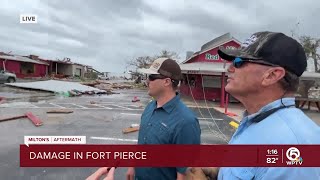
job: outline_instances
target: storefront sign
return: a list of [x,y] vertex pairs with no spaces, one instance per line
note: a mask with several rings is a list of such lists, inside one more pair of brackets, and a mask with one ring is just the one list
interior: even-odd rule
[[[218,54],[213,54],[215,55],[208,53],[205,54],[205,59],[208,60],[219,60],[220,58]],[[236,47],[232,46],[227,46],[224,48],[229,49],[238,49]]]
[[205,58],[205,59],[210,60],[219,60],[219,55],[218,54],[214,55],[209,54],[211,53],[206,53]]

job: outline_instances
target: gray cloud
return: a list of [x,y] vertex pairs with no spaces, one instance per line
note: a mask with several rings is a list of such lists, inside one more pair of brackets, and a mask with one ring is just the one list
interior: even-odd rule
[[[173,1],[167,0],[142,0],[94,1],[76,0],[64,1],[60,0],[52,1],[24,1],[4,0],[0,9],[0,20],[2,24],[0,31],[0,51],[6,52],[11,51],[15,54],[25,55],[36,54],[46,59],[52,59],[68,57],[77,62],[94,66],[97,69],[102,71],[121,72],[125,69],[126,61],[135,57],[146,55],[155,55],[163,49],[175,51],[184,59],[187,50],[198,51],[201,45],[220,35],[229,32],[241,41],[254,32],[267,30],[274,31],[280,31],[290,35],[292,30],[299,35],[311,35],[320,38],[320,23],[317,23],[320,2],[308,0],[303,1],[275,0],[264,1],[250,0],[242,1],[234,0],[226,1],[220,0],[216,1],[202,0],[197,1],[177,0]],[[38,24],[19,24],[19,16],[24,13],[38,14]]]

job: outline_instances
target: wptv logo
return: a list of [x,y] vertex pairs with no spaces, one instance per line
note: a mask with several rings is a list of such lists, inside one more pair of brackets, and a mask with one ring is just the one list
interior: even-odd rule
[[290,147],[286,152],[286,156],[289,160],[290,161],[286,161],[287,165],[302,165],[303,161],[303,158],[301,157],[299,149],[295,147]]

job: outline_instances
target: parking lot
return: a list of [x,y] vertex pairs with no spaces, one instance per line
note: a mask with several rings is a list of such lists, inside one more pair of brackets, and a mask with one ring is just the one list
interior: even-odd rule
[[[122,129],[129,127],[132,124],[139,124],[141,115],[145,106],[151,99],[146,93],[146,90],[129,89],[116,91],[120,94],[73,97],[52,96],[51,94],[43,94],[42,98],[35,98],[35,95],[23,95],[24,92],[17,92],[11,97],[17,97],[21,96],[21,98],[14,98],[10,102],[0,105],[0,112],[1,116],[12,116],[21,115],[27,112],[31,112],[43,121],[43,126],[36,127],[27,119],[14,120],[0,123],[0,141],[1,145],[0,156],[1,160],[0,165],[0,173],[4,179],[84,179],[92,173],[96,168],[19,168],[19,145],[23,143],[23,137],[26,135],[76,135],[87,136],[87,144],[133,144],[137,143],[137,132],[126,134],[122,134]],[[191,109],[195,112],[199,119],[202,132],[202,144],[225,144],[235,130],[228,124],[232,119],[217,111],[212,108],[192,107]],[[73,113],[67,114],[48,114],[47,111],[54,109],[68,109],[73,110]],[[123,179],[127,168],[118,168],[116,174],[116,179]],[[131,102],[135,95],[141,100],[135,103]]]

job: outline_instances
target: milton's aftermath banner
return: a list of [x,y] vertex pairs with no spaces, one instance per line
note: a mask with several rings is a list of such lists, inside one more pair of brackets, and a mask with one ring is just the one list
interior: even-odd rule
[[320,162],[318,157],[320,152],[320,145],[110,145],[70,144],[30,144],[26,145],[20,145],[20,167],[100,167],[104,166],[129,167],[320,167]]

